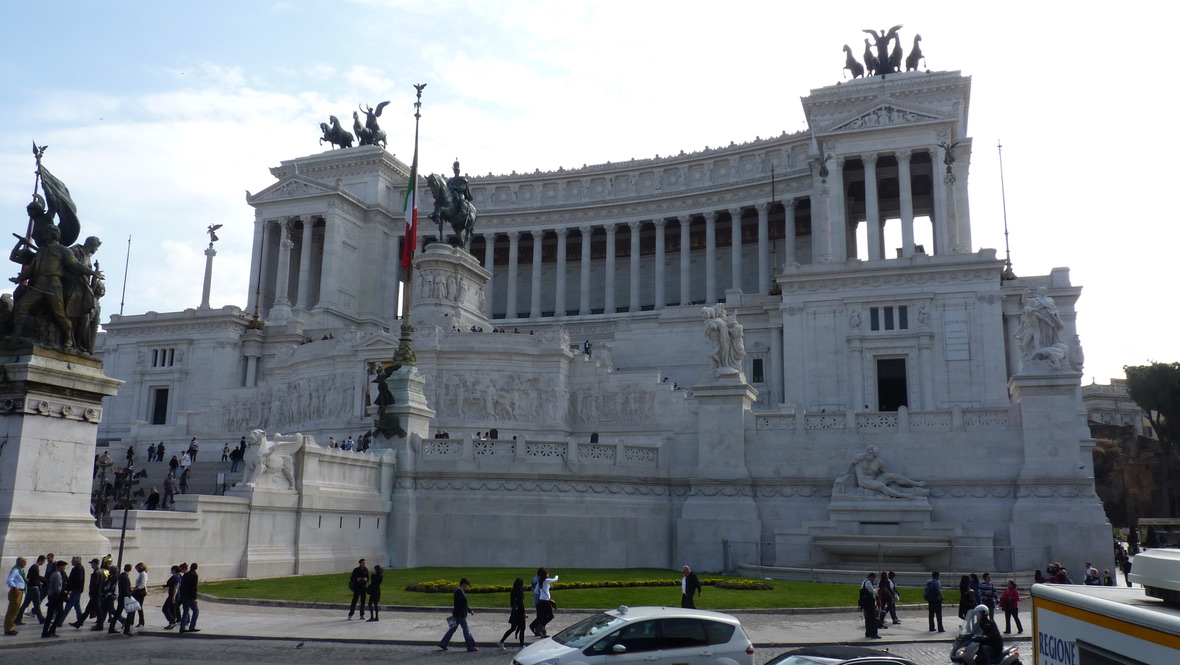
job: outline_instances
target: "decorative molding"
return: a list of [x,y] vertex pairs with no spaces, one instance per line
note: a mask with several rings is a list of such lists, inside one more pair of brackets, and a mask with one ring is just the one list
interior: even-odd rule
[[32,415],[95,423],[102,422],[102,407],[88,407],[57,400],[14,398],[6,398],[0,401],[0,415]]
[[901,109],[889,104],[883,104],[874,109],[831,129],[830,131],[858,130],[867,128],[916,123],[928,121],[937,121],[945,119],[928,114]]

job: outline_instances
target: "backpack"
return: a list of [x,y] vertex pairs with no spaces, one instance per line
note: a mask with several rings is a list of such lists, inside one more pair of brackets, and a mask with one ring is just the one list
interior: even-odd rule
[[939,600],[939,595],[938,582],[932,578],[926,583],[924,591],[924,599],[929,602]]
[[862,582],[859,592],[858,606],[861,608],[875,607],[875,600],[874,593],[868,590]]

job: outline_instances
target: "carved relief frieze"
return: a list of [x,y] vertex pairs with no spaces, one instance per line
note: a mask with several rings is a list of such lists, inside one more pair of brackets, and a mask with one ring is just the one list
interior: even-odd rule
[[887,275],[862,276],[852,275],[848,277],[823,279],[788,281],[782,284],[784,293],[793,293],[834,291],[846,289],[875,288],[933,284],[942,284],[956,282],[993,281],[999,270],[979,269],[977,270],[955,270],[932,272],[903,273]]
[[883,105],[859,116],[831,130],[838,131],[906,124],[935,120],[941,120],[938,117],[906,110],[890,105]]
[[351,416],[354,392],[353,376],[346,374],[303,378],[282,384],[264,385],[256,389],[230,392],[223,397],[219,413],[223,429],[227,431],[249,431],[253,429],[277,430],[282,431],[317,421],[333,419],[342,420]]
[[396,489],[422,491],[441,491],[446,492],[463,491],[476,492],[549,493],[665,497],[671,493],[664,485],[639,484],[632,482],[613,482],[591,481],[580,482],[568,481],[537,481],[507,480],[498,478],[460,479],[451,480],[441,479],[415,479],[402,477],[395,482]]

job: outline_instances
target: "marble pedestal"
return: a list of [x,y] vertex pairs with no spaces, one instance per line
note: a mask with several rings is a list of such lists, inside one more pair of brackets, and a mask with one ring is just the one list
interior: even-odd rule
[[[1081,373],[1038,371],[1035,365],[1031,371],[1023,370],[1008,381],[1013,403],[1020,405],[1024,462],[1017,484],[1017,496],[1012,514],[1011,537],[1018,569],[1041,569],[1047,561],[1061,561],[1068,570],[1077,570],[1085,560],[1096,561],[1106,560],[1110,555],[1111,531],[1100,500],[1094,492],[1092,475],[1079,475],[1079,469],[1093,470],[1092,451],[1094,443],[1086,426],[1085,410],[1079,394]],[[1057,543],[1052,550],[1047,550],[1044,543]]]
[[250,578],[274,577],[298,574],[297,559],[291,554],[298,551],[299,533],[300,496],[296,490],[253,488],[236,486],[226,491],[226,496],[247,499],[249,507],[249,516],[245,541],[247,545],[241,569],[243,577]]
[[102,416],[102,398],[115,395],[122,382],[104,375],[99,361],[37,347],[0,348],[3,364],[0,374],[0,557],[7,565],[19,555],[27,556],[53,551],[88,557],[109,554],[112,544],[100,534],[90,513],[92,473],[98,424]]
[[407,436],[399,441],[392,442],[396,445],[396,458],[392,496],[392,508],[387,543],[388,567],[413,567],[425,563],[416,561],[414,557],[417,528],[417,503],[412,479],[403,482],[402,477],[414,469],[414,459],[421,450],[423,439],[429,437],[430,423],[436,412],[428,407],[423,390],[425,381],[415,366],[403,366],[387,381],[396,402],[385,408],[399,417]]
[[415,261],[414,292],[411,316],[415,326],[437,326],[445,330],[456,329],[466,331],[475,326],[490,333],[491,329],[486,314],[485,296],[484,289],[493,274],[479,265],[478,260],[463,249],[440,243],[431,243]]
[[[696,476],[691,479],[687,497],[681,507],[680,519],[676,521],[677,566],[686,563],[702,570],[724,570],[727,564],[752,563],[747,561],[727,561],[723,545],[725,541],[746,545],[742,551],[761,541],[761,524],[745,457],[745,423],[757,393],[738,373],[708,380],[692,389],[698,404],[698,442]],[[680,552],[699,552],[694,562],[679,562]]]

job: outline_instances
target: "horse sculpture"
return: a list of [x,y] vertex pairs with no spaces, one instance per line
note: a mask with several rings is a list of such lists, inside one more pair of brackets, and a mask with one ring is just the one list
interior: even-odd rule
[[846,54],[846,63],[844,69],[849,71],[853,79],[861,77],[864,75],[864,68],[853,56],[851,48],[847,45],[842,48]]
[[380,129],[377,120],[385,106],[389,104],[389,100],[378,104],[376,108],[370,107],[366,108],[358,105],[359,110],[366,114],[364,129],[360,129],[358,114],[354,111],[354,130],[357,135],[359,145],[380,145],[386,148],[386,133]]
[[430,174],[426,179],[434,198],[435,208],[430,217],[439,227],[439,238],[444,238],[443,226],[444,222],[450,223],[455,235],[455,240],[451,243],[457,247],[465,247],[468,243],[472,234],[477,214],[476,207],[464,198],[455,196],[442,177],[437,174]]
[[916,34],[914,38],[913,46],[909,55],[906,59],[906,71],[918,70],[919,65],[919,61],[924,61],[925,59],[920,47],[919,43],[922,39],[920,34]]
[[342,127],[337,117],[333,115],[330,118],[330,123],[321,123],[320,125],[323,135],[320,140],[320,144],[326,141],[332,145],[342,149],[352,147],[354,136]]

